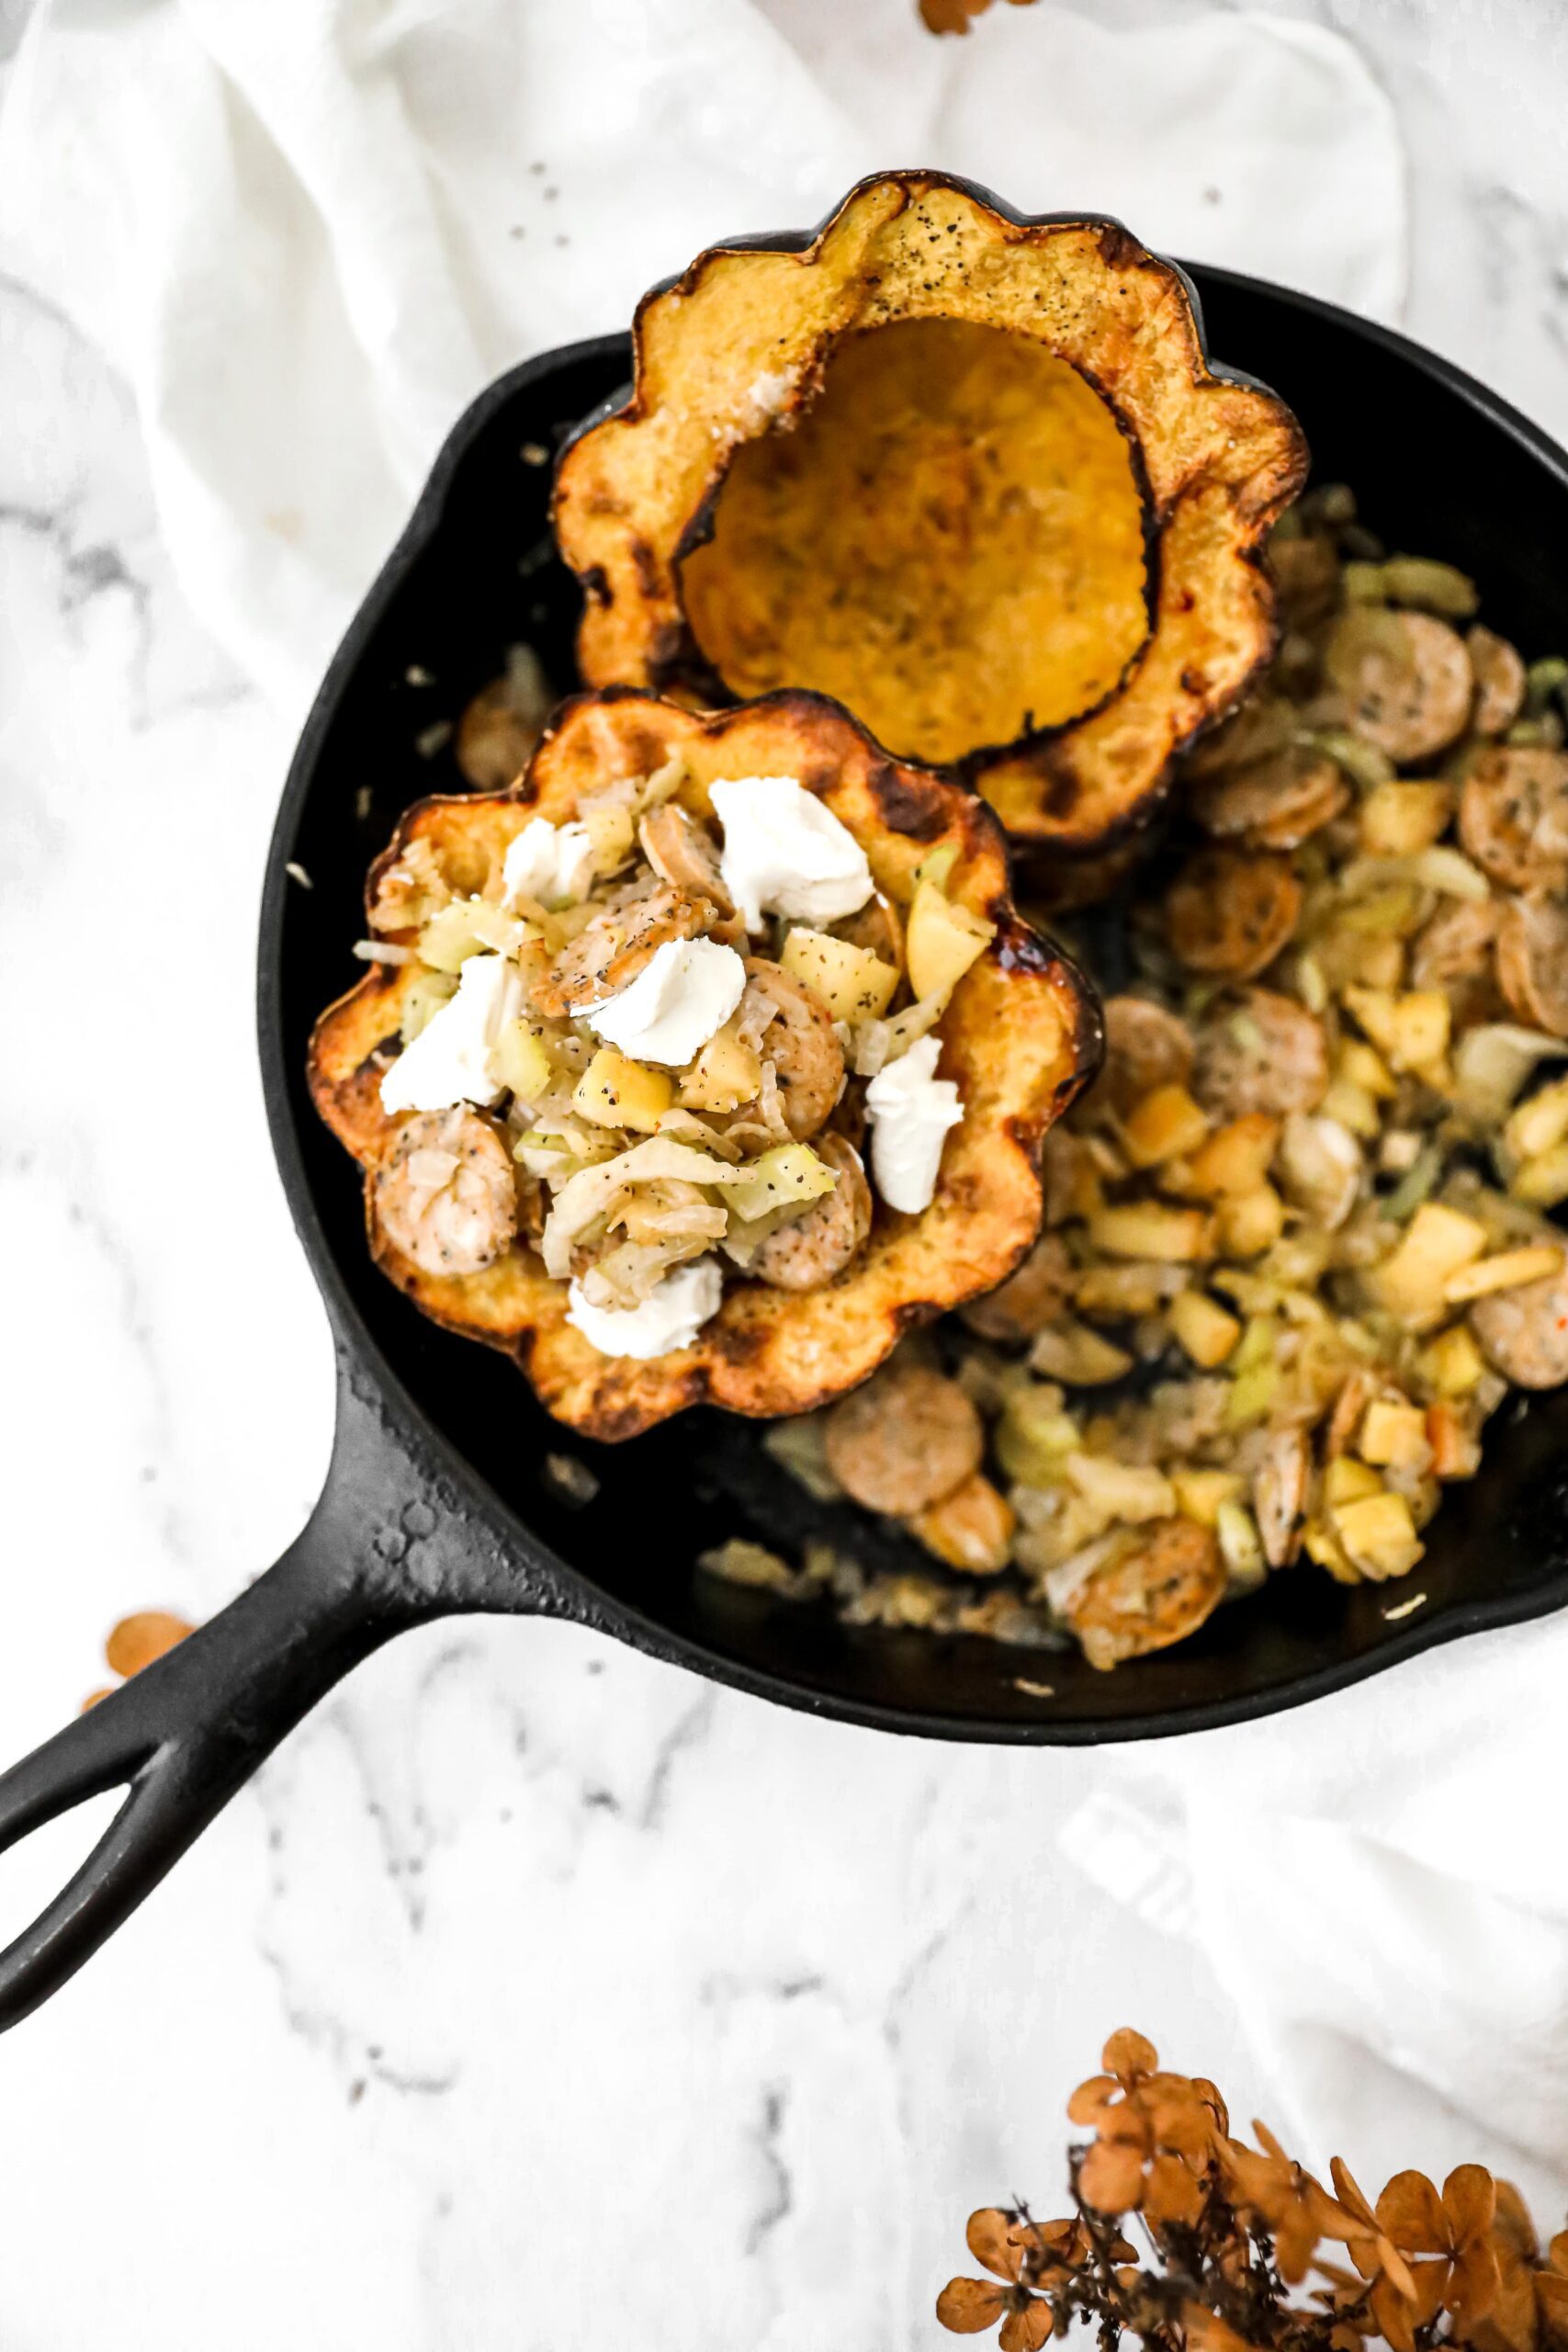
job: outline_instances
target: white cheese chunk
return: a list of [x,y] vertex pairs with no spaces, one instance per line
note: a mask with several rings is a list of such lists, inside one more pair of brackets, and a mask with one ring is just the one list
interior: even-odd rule
[[574,820],[558,827],[544,817],[532,818],[508,845],[502,866],[504,903],[509,909],[525,898],[552,909],[576,903],[586,896],[593,877],[593,845],[586,825]]
[[596,1306],[586,1300],[580,1281],[570,1283],[567,1319],[602,1355],[650,1360],[689,1346],[721,1305],[723,1282],[718,1261],[710,1255],[673,1268],[639,1306],[630,1309]]
[[461,967],[457,994],[441,1007],[387,1071],[380,1085],[380,1101],[387,1113],[441,1110],[464,1102],[488,1107],[502,1090],[490,1069],[490,1053],[505,1022],[521,1011],[524,983],[516,967],[500,955],[485,954],[468,957]]
[[935,1190],[945,1135],[963,1121],[964,1112],[956,1083],[934,1076],[942,1041],[931,1035],[918,1041],[900,1057],[887,1064],[867,1085],[865,1103],[872,1128],[871,1151],[874,1182],[881,1196],[893,1209],[917,1215],[930,1205]]
[[743,960],[732,947],[705,938],[664,942],[635,979],[611,998],[587,1009],[586,1018],[596,1034],[634,1059],[676,1069],[688,1064],[736,1010],[747,982]]
[[821,927],[856,912],[873,894],[873,879],[863,849],[831,810],[793,778],[774,776],[715,782],[710,788],[711,801],[724,831],[721,877],[750,932],[760,930],[764,913],[777,913]]

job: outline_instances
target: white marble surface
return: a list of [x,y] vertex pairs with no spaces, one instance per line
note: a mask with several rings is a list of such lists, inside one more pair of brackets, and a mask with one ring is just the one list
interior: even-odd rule
[[[210,2350],[547,2352],[623,2337],[665,2352],[922,2346],[970,2204],[1016,2188],[1048,2207],[1058,2185],[1061,2100],[1109,2027],[1130,2018],[1267,2113],[1270,2095],[1215,1979],[1182,1933],[1180,1884],[1130,1860],[1121,1904],[1074,1857],[1115,1838],[1115,1777],[1092,1758],[952,1751],[804,1722],[558,1627],[477,1623],[405,1639],[320,1712],[85,1975],[0,2049],[0,2339],[10,2352]],[[18,1753],[58,1724],[98,1677],[96,1643],[122,1608],[156,1601],[208,1615],[292,1535],[321,1480],[331,1418],[327,1334],[272,1172],[251,1046],[252,935],[263,849],[293,724],[236,675],[181,602],[156,533],[130,402],[67,324],[16,280],[0,285],[0,1169],[11,1249],[0,1376],[9,1607],[0,1654],[0,1747]],[[1414,203],[1405,323],[1568,431],[1567,51],[1549,0],[1325,0],[1314,14],[1359,43],[1397,108]],[[6,1863],[1,1923],[8,1933],[84,1848],[86,1812]],[[1470,2153],[1437,2120],[1396,2152],[1438,2164]],[[1153,24],[1202,11],[1113,0],[1107,21]],[[774,11],[807,40],[808,0]]]

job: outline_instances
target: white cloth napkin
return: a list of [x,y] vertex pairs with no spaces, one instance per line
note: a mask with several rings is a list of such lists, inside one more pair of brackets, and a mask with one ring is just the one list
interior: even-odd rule
[[1398,306],[1405,266],[1402,162],[1388,104],[1348,43],[1316,27],[1229,14],[1172,28],[1116,35],[1060,6],[997,7],[969,39],[932,40],[900,0],[43,0],[17,62],[0,139],[0,257],[82,324],[132,385],[144,426],[162,526],[193,606],[247,673],[294,704],[308,694],[458,412],[503,367],[555,343],[626,325],[638,292],[724,233],[810,224],[865,171],[924,162],[967,172],[1025,209],[1100,208],[1121,215],[1156,248],[1254,269],[1387,315]]
[[1452,1645],[1337,1696],[1262,1724],[1107,1758],[1106,1783],[1063,1827],[1066,1857],[1153,1920],[1202,1942],[1247,2026],[1278,2102],[1268,2119],[1311,2164],[1342,2153],[1372,2193],[1394,2169],[1415,2163],[1435,2172],[1474,2159],[1519,2182],[1543,2221],[1561,2212],[1568,2186],[1568,1881],[1554,1803],[1564,1775],[1568,1622],[1552,1619]]
[[[491,376],[536,349],[626,323],[637,292],[724,232],[810,224],[864,171],[920,162],[964,171],[1027,209],[1105,209],[1159,249],[1268,274],[1385,316],[1398,313],[1406,268],[1403,156],[1390,107],[1350,45],[1317,26],[1228,11],[1162,28],[1114,33],[1060,5],[995,8],[966,40],[932,40],[901,0],[43,0],[15,66],[0,135],[0,260],[77,321],[134,389],[167,544],[192,605],[248,674],[293,705],[303,699],[402,520],[445,431]],[[1540,1627],[1464,1647],[1276,1724],[1107,1760],[1102,1792],[1065,1831],[1067,1855],[1208,1946],[1305,2142],[1408,2161],[1415,2110],[1460,2154],[1483,2153],[1488,2125],[1543,2166],[1554,2161],[1567,2087],[1568,1885],[1550,1815],[1568,1630]],[[1139,2019],[1158,2033],[1157,1986]]]

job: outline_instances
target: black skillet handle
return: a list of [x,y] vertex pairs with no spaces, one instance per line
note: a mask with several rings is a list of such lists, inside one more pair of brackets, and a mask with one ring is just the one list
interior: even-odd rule
[[0,2031],[12,2026],[61,1986],[125,1920],[288,1732],[353,1668],[397,1632],[431,1618],[475,1607],[555,1613],[563,1604],[546,1578],[501,1550],[428,1455],[341,1351],[337,1433],[326,1487],[306,1528],[274,1567],[174,1649],[0,1777],[0,1851],[86,1799],[124,1784],[130,1792],[112,1824],[66,1887],[0,1955]]

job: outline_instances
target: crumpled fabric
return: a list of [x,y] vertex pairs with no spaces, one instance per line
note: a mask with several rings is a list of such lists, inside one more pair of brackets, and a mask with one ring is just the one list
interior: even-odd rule
[[1111,33],[1059,5],[996,8],[968,39],[932,39],[908,0],[42,0],[14,67],[0,131],[0,260],[73,318],[131,384],[145,435],[161,526],[191,605],[247,674],[295,706],[308,695],[457,415],[493,375],[538,349],[626,325],[638,293],[726,233],[810,225],[866,171],[918,162],[966,172],[1024,209],[1109,209],[1159,249],[1258,270],[1386,316],[1397,308],[1405,269],[1402,159],[1389,105],[1350,45],[1325,28],[1238,14],[1137,33]]

